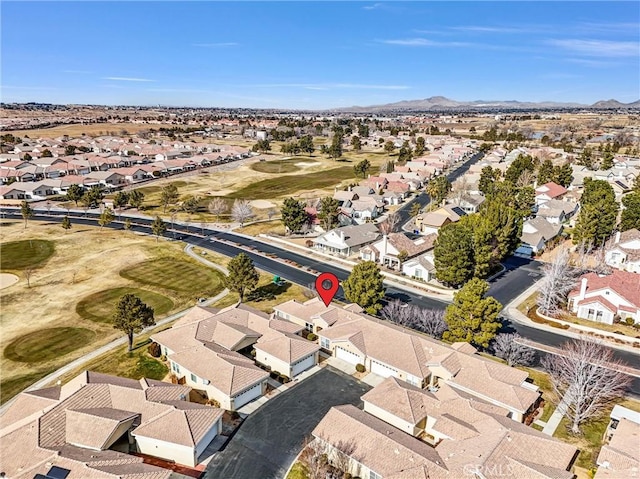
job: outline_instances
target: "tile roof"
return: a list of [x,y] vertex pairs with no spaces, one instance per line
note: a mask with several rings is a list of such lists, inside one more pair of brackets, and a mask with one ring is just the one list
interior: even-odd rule
[[388,477],[406,470],[413,470],[418,467],[418,473],[421,467],[428,469],[430,479],[446,478],[450,477],[443,460],[435,449],[375,417],[351,405],[332,407],[313,431],[313,435],[335,445],[340,442],[354,445],[354,451],[351,455],[359,462],[383,477]]
[[133,421],[139,417],[139,413],[108,408],[90,408],[86,409],[66,409],[65,442],[76,445],[92,449],[100,450],[107,449],[118,437],[113,437],[115,432],[122,425],[128,426],[127,429],[132,425]]
[[549,182],[536,188],[536,195],[541,195],[543,194],[551,198],[556,198],[565,194],[568,190],[562,186],[557,184],[553,182]]
[[174,406],[165,413],[147,422],[143,423],[133,431],[133,436],[144,436],[176,444],[188,446],[195,446],[199,444],[210,430],[221,418],[224,412],[222,409],[189,403],[188,409],[181,408],[177,401]]
[[588,273],[581,276],[577,282],[577,287],[568,294],[569,298],[575,297],[580,294],[581,279],[587,279],[586,295],[596,292],[596,291],[610,289],[621,296],[630,303],[640,308],[640,274],[617,270],[613,270],[612,274],[606,275],[599,275],[596,273]]
[[265,352],[270,355],[282,360],[289,364],[291,364],[320,350],[320,346],[299,336],[289,335],[279,335],[268,339],[260,340],[255,344],[255,348]]
[[362,396],[362,400],[378,407],[409,423],[416,425],[427,416],[429,410],[438,406],[435,406],[439,401],[433,393],[427,391],[416,387],[394,377],[389,377]]

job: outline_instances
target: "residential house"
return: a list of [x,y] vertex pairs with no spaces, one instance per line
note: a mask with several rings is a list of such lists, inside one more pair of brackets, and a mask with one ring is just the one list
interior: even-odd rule
[[433,253],[430,252],[413,258],[407,261],[402,264],[402,273],[407,276],[422,281],[429,282],[435,278],[436,270],[434,263]]
[[476,349],[467,343],[457,343],[449,346],[411,331],[365,315],[337,309],[331,312],[335,317],[346,316],[334,325],[318,333],[321,347],[337,358],[353,365],[362,364],[369,371],[383,377],[395,377],[420,388],[428,387],[434,390],[444,383],[455,389],[506,409],[509,416],[516,420],[521,421],[536,408],[540,394],[536,387],[527,382],[528,373],[486,359],[476,354]]
[[[364,247],[360,252],[360,258],[366,261],[374,261],[393,269],[401,269],[403,262],[416,257],[433,249],[437,235],[433,234],[413,240],[409,239],[405,233],[391,233],[388,235],[383,235],[380,240]],[[406,256],[402,261],[398,256]]]
[[640,231],[636,228],[622,232],[617,232],[614,241],[605,254],[605,260],[608,265],[621,270],[636,273],[640,273]]
[[[545,479],[571,479],[575,476],[570,471],[578,452],[576,448],[508,418],[504,409],[443,385],[437,392],[425,391],[393,378],[389,378],[362,396],[364,411],[350,405],[334,406],[313,430],[313,437],[326,448],[329,462],[346,465],[349,473],[355,476],[372,479],[427,479],[448,479],[460,477],[493,478],[505,474],[514,477]],[[340,461],[346,454],[348,461]]]
[[118,173],[111,171],[93,171],[86,176],[91,179],[96,180],[100,184],[105,185],[103,186],[114,188],[126,185],[126,182],[124,176]]
[[537,206],[547,201],[554,199],[560,199],[567,193],[567,189],[562,186],[557,184],[554,182],[549,182],[545,184],[540,186],[535,189],[535,201]]
[[588,273],[581,276],[579,286],[568,294],[568,308],[580,318],[612,325],[616,316],[624,320],[630,318],[635,323],[640,323],[640,274],[624,271],[614,270],[612,274],[606,275],[600,275],[596,273]]
[[522,243],[517,252],[521,254],[526,253],[537,253],[541,251],[545,248],[546,244],[558,236],[562,232],[563,226],[559,224],[552,224],[543,217],[538,217],[526,220],[523,224],[522,234],[520,239]]
[[350,219],[354,224],[363,224],[367,222],[370,222],[383,214],[385,202],[381,197],[375,196],[363,196],[359,195],[359,199],[347,203],[341,207],[342,214]]
[[447,224],[459,221],[462,216],[466,215],[462,208],[457,206],[445,205],[433,211],[417,215],[415,219],[416,228],[416,232],[426,235],[437,233],[439,229]]
[[578,204],[574,202],[562,200],[549,200],[542,203],[537,207],[536,217],[540,217],[546,219],[549,223],[557,225],[563,223],[573,217],[578,210]]
[[8,186],[0,186],[0,198],[6,200],[22,200],[27,199],[26,190],[19,185],[15,183]]
[[363,224],[346,226],[337,228],[317,237],[313,241],[313,247],[327,253],[335,254],[346,257],[356,253],[364,246],[373,242],[380,237],[380,233],[376,225],[368,222]]
[[316,297],[303,303],[296,300],[290,300],[284,303],[274,306],[274,317],[294,323],[307,331],[317,333],[334,325],[338,322],[353,319],[353,314],[357,314],[363,311],[357,304],[351,304],[343,308],[339,308],[333,304],[326,306],[323,301]]
[[484,196],[480,194],[466,194],[459,197],[454,198],[448,201],[451,206],[458,207],[467,214],[477,213],[485,200]]
[[118,168],[111,170],[113,172],[123,176],[125,181],[129,183],[136,183],[152,177],[152,175],[149,175],[146,171],[139,167],[125,167],[123,168]]
[[88,477],[101,479],[169,478],[171,471],[147,464],[138,456],[129,455],[128,452],[141,453],[188,466],[195,466],[205,449],[221,431],[222,409],[187,401],[191,388],[149,379],[134,380],[86,371],[64,385],[21,393],[1,417],[0,447],[3,452],[2,472],[12,479],[42,477],[53,466],[68,470],[69,479]]
[[209,399],[214,399],[225,409],[235,410],[264,394],[268,373],[256,366],[248,354],[250,350],[255,349],[255,361],[267,368],[292,377],[317,364],[319,347],[298,335],[303,328],[291,322],[276,318],[270,319],[266,314],[240,304],[220,311],[213,311],[197,307],[171,329],[153,335],[152,339],[160,344],[163,352],[169,360],[173,373],[186,384],[205,393]]
[[603,446],[600,451],[596,462],[599,466],[593,479],[626,479],[640,476],[640,413],[621,406],[615,405],[610,415],[611,419],[606,431]]

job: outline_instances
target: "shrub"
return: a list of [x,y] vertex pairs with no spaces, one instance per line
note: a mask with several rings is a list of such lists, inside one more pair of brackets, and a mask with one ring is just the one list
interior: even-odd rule
[[311,341],[313,341],[317,340],[318,336],[314,333],[310,333],[307,335],[307,339]]
[[366,371],[366,367],[362,364],[360,363],[356,365],[356,371],[360,373],[364,373]]
[[206,404],[217,408],[220,408],[220,404],[217,400],[213,399],[208,399],[206,402]]
[[251,356],[254,357],[256,356],[256,350],[254,349],[252,349],[250,353]]
[[167,359],[166,355],[161,355],[159,359],[164,362],[164,361],[168,360]]
[[288,376],[284,375],[280,375],[280,379],[283,383],[287,383],[291,381],[291,380]]
[[161,346],[157,343],[153,342],[148,345],[148,351],[151,356],[155,358],[159,358],[162,354]]
[[633,326],[635,322],[633,318],[632,317],[629,317],[625,318],[625,323],[630,326]]

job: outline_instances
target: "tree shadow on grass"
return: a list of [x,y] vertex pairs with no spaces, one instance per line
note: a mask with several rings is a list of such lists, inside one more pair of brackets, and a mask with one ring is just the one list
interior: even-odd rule
[[280,286],[274,283],[270,283],[262,286],[256,289],[250,293],[247,297],[247,301],[259,302],[264,301],[273,300],[279,295],[284,293],[291,287],[291,283],[288,282]]

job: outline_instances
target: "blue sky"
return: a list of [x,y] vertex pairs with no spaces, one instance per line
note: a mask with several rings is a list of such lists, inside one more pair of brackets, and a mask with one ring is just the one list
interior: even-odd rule
[[636,2],[447,2],[79,2],[1,2],[1,67],[2,101],[68,103],[305,108],[311,109],[376,104],[441,95],[458,100],[572,101],[586,103],[612,98],[628,103],[640,99],[640,9]]

